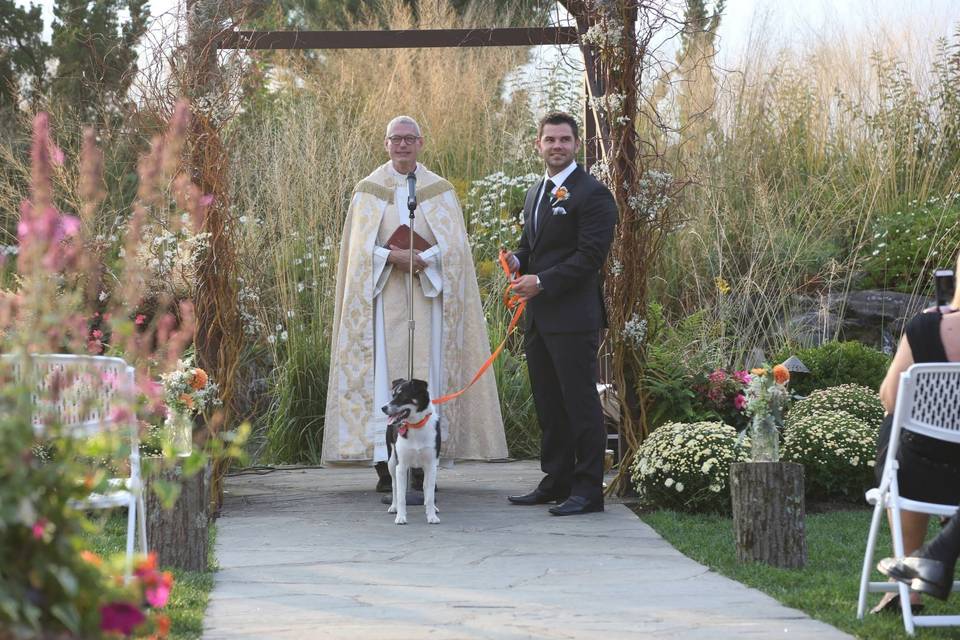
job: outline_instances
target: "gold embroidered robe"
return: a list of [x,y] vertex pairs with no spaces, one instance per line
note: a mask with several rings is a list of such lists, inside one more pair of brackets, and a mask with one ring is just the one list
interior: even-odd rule
[[[369,461],[382,458],[382,434],[374,426],[380,413],[375,382],[388,379],[384,372],[376,371],[376,313],[378,296],[374,255],[388,207],[396,208],[389,216],[407,222],[406,201],[396,202],[397,179],[402,179],[387,162],[357,184],[344,224],[338,267],[323,448],[323,461]],[[433,398],[462,388],[490,354],[490,350],[473,261],[460,207],[451,184],[418,164],[416,230],[425,222],[439,250],[439,271],[442,278],[439,336],[440,353],[440,388],[429,389]],[[490,370],[463,396],[440,407],[446,434],[440,455],[447,459],[496,459],[508,456],[495,380]],[[402,363],[401,371],[406,371],[406,340],[386,339],[389,363]],[[385,327],[387,338],[406,333],[406,325]],[[423,333],[418,323],[415,346],[429,344],[432,337]],[[418,283],[414,305],[426,304]],[[389,278],[407,277],[398,269],[394,269]],[[406,296],[402,316],[406,318]]]

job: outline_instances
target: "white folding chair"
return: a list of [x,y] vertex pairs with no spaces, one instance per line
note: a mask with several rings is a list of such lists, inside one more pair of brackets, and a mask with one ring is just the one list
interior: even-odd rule
[[[4,365],[13,367],[14,379],[23,379],[21,370],[22,362],[28,362],[31,369],[28,379],[36,385],[32,395],[34,406],[33,422],[34,430],[39,436],[43,435],[45,423],[51,413],[65,434],[74,437],[92,437],[99,433],[126,428],[129,435],[129,472],[122,477],[109,478],[107,492],[90,494],[87,498],[70,503],[76,509],[106,509],[124,507],[128,510],[126,545],[126,577],[132,574],[135,541],[139,537],[139,552],[147,553],[146,513],[142,490],[138,429],[136,421],[130,412],[118,412],[119,415],[131,415],[128,424],[117,424],[114,419],[114,408],[122,405],[132,409],[135,391],[135,370],[121,358],[98,356],[55,354],[32,354],[27,361],[17,355],[3,354]],[[55,379],[61,387],[55,402],[51,400],[48,387]]]
[[[890,509],[894,555],[899,558],[905,557],[901,520],[901,510],[949,517],[955,513],[958,505],[921,502],[904,498],[899,494],[897,453],[901,431],[905,430],[947,442],[960,443],[960,363],[926,363],[913,365],[901,375],[890,438],[880,486],[866,492],[866,499],[874,507],[861,576],[857,614],[859,620],[865,615],[867,592],[899,592],[904,625],[908,634],[913,635],[916,627],[960,625],[960,616],[913,615],[910,605],[909,586],[900,582],[871,582],[869,578],[874,567],[876,540],[884,510]],[[960,587],[960,582],[954,582],[954,588]]]

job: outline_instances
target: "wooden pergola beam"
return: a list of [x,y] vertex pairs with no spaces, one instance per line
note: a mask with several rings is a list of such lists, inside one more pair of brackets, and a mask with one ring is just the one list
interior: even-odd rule
[[376,31],[236,31],[223,34],[215,43],[218,49],[245,49],[268,50],[293,49],[345,49],[400,48],[473,47],[500,46],[572,45],[578,44],[578,31],[576,27],[536,27],[530,28],[456,29]]

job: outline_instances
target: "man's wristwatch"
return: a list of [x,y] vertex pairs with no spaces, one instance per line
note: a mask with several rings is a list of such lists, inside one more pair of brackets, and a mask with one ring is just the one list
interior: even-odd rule
[[536,284],[537,288],[539,291],[543,291],[543,286],[539,277],[540,276],[535,276],[536,278]]

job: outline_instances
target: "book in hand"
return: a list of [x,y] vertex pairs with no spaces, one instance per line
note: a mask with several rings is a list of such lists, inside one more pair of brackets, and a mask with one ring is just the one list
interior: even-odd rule
[[[409,249],[410,245],[410,230],[409,226],[401,223],[386,242],[386,248],[393,246],[401,250]],[[421,236],[414,231],[413,236],[413,246],[416,251],[421,252],[428,250],[432,245]]]

